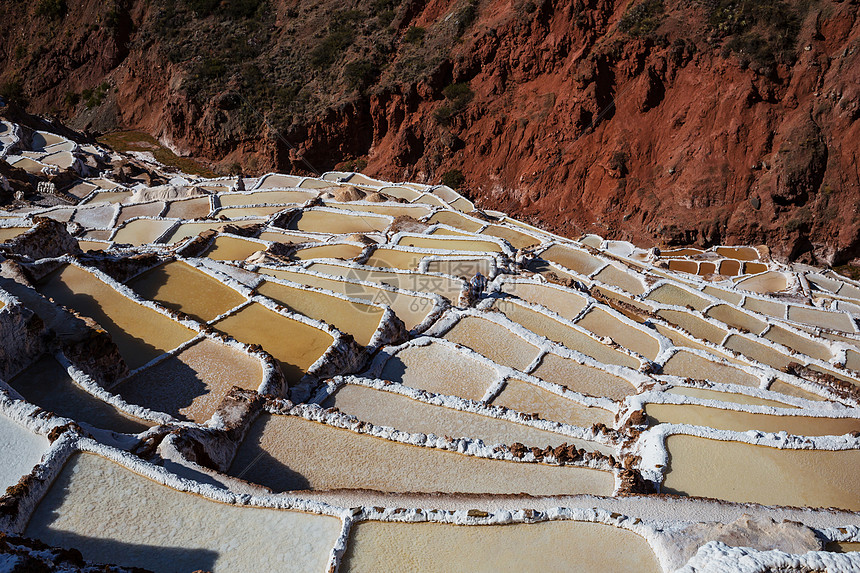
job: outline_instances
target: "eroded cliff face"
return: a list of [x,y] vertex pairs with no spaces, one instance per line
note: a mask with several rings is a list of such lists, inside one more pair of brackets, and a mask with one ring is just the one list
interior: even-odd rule
[[344,162],[380,177],[438,182],[445,172],[461,171],[466,188],[482,207],[503,210],[568,235],[591,232],[644,244],[766,243],[778,259],[838,265],[860,257],[860,170],[856,164],[860,134],[860,27],[855,1],[776,2],[765,8],[738,0],[709,0],[705,2],[581,0],[511,2],[507,0],[356,1],[354,6],[325,2],[226,1],[213,8],[202,0],[118,1],[106,6],[92,0],[69,1],[65,15],[50,18],[34,14],[46,1],[14,4],[2,26],[3,78],[17,80],[33,111],[56,113],[89,130],[136,129],[151,133],[179,152],[208,158],[216,169],[309,171],[307,162],[321,172]]

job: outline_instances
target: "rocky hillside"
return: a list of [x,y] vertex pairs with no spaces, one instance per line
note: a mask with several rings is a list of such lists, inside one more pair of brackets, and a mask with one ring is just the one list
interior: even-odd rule
[[588,232],[650,244],[767,243],[778,259],[840,265],[860,257],[860,145],[860,27],[857,0],[694,0],[426,0],[108,0],[9,0],[0,27],[0,93],[38,113],[51,114],[96,133],[128,128],[150,133],[177,152],[208,158],[216,171],[327,170],[338,166],[388,178],[450,183],[467,191],[484,208],[499,208],[569,235]]

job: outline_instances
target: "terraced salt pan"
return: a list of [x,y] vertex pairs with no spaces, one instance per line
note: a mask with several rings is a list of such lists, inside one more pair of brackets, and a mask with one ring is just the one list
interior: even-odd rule
[[252,425],[233,462],[228,473],[267,486],[276,491],[354,488],[396,492],[524,493],[534,495],[569,493],[590,493],[598,495],[610,495],[614,489],[614,478],[611,473],[590,468],[521,463],[467,456],[456,452],[412,445],[358,433],[294,416],[262,414]]
[[782,319],[786,318],[786,304],[764,299],[751,297],[747,297],[744,301],[742,307],[749,310],[770,316]]
[[786,411],[776,415],[723,409],[700,405],[686,404],[662,404],[652,403],[646,405],[645,411],[655,423],[687,424],[705,426],[720,430],[739,431],[756,430],[775,433],[782,431],[792,434],[812,436],[831,435],[842,435],[860,430],[860,418],[830,418],[789,415]]
[[581,295],[565,289],[548,285],[515,281],[501,283],[501,292],[512,295],[532,303],[540,305],[568,319],[574,319],[588,303],[588,299]]
[[132,196],[132,191],[105,191],[103,192],[98,192],[89,199],[83,202],[86,204],[93,204],[102,202],[111,203],[119,203]]
[[0,490],[5,492],[8,487],[17,484],[21,477],[31,472],[34,466],[40,462],[42,455],[48,448],[48,441],[44,436],[36,434],[11,419],[4,414],[0,412],[0,452],[2,452],[2,464],[0,464]]
[[190,199],[170,202],[164,217],[184,219],[195,219],[208,216],[211,211],[210,197],[199,197]]
[[156,301],[165,306],[182,312],[200,321],[207,322],[244,302],[246,298],[236,291],[209,275],[181,261],[172,261],[144,273],[128,282],[128,286],[144,298]]
[[507,329],[493,322],[479,317],[465,316],[458,321],[443,337],[449,341],[463,345],[483,355],[500,364],[521,370],[525,370],[537,357],[540,352],[538,348]]
[[100,428],[119,432],[137,434],[152,426],[152,422],[145,421],[120,411],[114,406],[103,401],[76,385],[65,369],[51,356],[46,354],[7,383],[32,404],[61,416]]
[[411,387],[439,394],[452,395],[477,401],[482,399],[490,386],[497,377],[496,371],[478,360],[445,344],[432,342],[423,346],[410,345],[400,350],[386,362],[378,377]]
[[253,205],[303,203],[316,196],[316,193],[305,191],[257,191],[249,193],[227,193],[219,195],[219,200],[222,207]]
[[751,502],[769,505],[783,505],[817,507],[834,507],[855,511],[860,510],[860,485],[855,478],[856,467],[860,460],[860,450],[833,451],[780,449],[731,441],[721,441],[695,436],[678,434],[667,437],[666,444],[669,454],[669,466],[661,491],[686,495],[708,497],[738,502]]
[[790,348],[814,358],[824,361],[830,360],[834,355],[827,346],[814,340],[808,336],[803,336],[797,333],[776,325],[772,325],[762,336],[767,339]]
[[340,534],[341,521],[334,517],[290,511],[227,505],[162,485],[95,454],[82,453],[70,459],[30,520],[24,534],[56,546],[79,549],[87,560],[148,568],[157,571],[255,571],[292,569],[296,570],[321,571],[325,569],[330,551]]
[[665,374],[702,380],[708,380],[714,383],[733,384],[756,387],[760,385],[759,377],[732,366],[712,361],[684,349],[680,349],[668,359],[661,370]]
[[323,355],[333,342],[333,337],[324,331],[277,313],[256,302],[247,306],[238,312],[214,323],[214,327],[240,341],[249,344],[258,344],[278,361],[288,382],[297,382],[312,364]]
[[29,227],[5,227],[0,229],[0,242],[5,242],[10,240],[24,233],[29,230]]
[[714,400],[732,403],[750,405],[772,406],[779,408],[795,408],[795,406],[775,400],[766,399],[739,393],[721,391],[703,388],[693,387],[676,386],[667,390],[667,393],[685,396],[707,400]]
[[281,174],[267,174],[258,181],[257,188],[268,189],[280,187],[295,187],[302,182],[303,177]]
[[651,360],[655,360],[661,349],[659,341],[639,328],[624,322],[601,307],[593,307],[577,321],[576,325],[586,329],[600,336],[609,337],[615,342]]
[[531,374],[549,382],[565,386],[577,392],[593,396],[609,398],[615,400],[622,400],[624,397],[638,393],[636,387],[625,379],[593,367],[581,364],[570,358],[564,358],[554,354],[545,354],[539,365]]
[[785,274],[773,271],[769,271],[762,274],[756,275],[740,280],[736,283],[736,287],[740,289],[756,293],[767,294],[783,291],[788,288],[788,280]]
[[166,413],[178,418],[202,423],[210,418],[228,392],[235,386],[254,391],[262,384],[263,372],[259,359],[250,356],[234,348],[210,339],[203,339],[178,353],[138,373],[114,387],[113,391],[121,395],[127,402],[140,405],[155,411]]
[[405,432],[480,439],[486,444],[510,444],[517,442],[542,448],[549,446],[556,447],[564,443],[573,444],[588,451],[597,450],[608,455],[614,453],[614,448],[593,442],[541,430],[527,426],[470,412],[424,403],[399,394],[359,385],[346,384],[324,402],[323,407],[337,407],[340,411],[376,425],[392,427]]
[[657,314],[671,324],[679,326],[697,338],[703,340],[705,340],[717,345],[721,344],[728,334],[728,330],[687,311],[671,309],[659,309]]
[[852,333],[856,331],[854,322],[848,314],[837,312],[829,312],[812,308],[793,305],[788,305],[788,320],[835,330]]
[[652,550],[645,539],[629,531],[603,524],[568,521],[554,521],[531,524],[460,526],[437,523],[393,523],[366,521],[353,526],[341,570],[350,573],[403,570],[430,572],[466,571],[483,572],[512,571],[555,571],[566,570],[590,573],[630,571],[660,573],[661,569]]
[[228,222],[213,222],[185,223],[180,225],[168,236],[164,242],[168,244],[173,244],[185,240],[189,238],[198,236],[202,232],[210,230],[221,230]]
[[740,353],[761,363],[766,364],[779,370],[783,370],[792,362],[797,361],[786,354],[780,352],[770,346],[753,341],[748,338],[733,334],[726,339],[724,346],[729,349]]
[[600,422],[608,427],[613,426],[614,418],[613,413],[600,408],[586,406],[565,398],[532,384],[516,379],[508,379],[500,393],[489,402],[493,405],[501,406],[525,413],[537,413],[542,418],[581,427],[589,427]]
[[319,239],[291,233],[271,231],[265,231],[259,234],[258,239],[285,244],[291,244],[312,243],[319,242]]
[[370,214],[353,214],[346,212],[339,213],[333,210],[304,210],[289,223],[288,229],[299,231],[338,234],[378,232],[384,231],[390,223],[390,219]]
[[807,391],[791,384],[780,380],[775,380],[769,385],[769,390],[789,396],[801,398],[814,401],[823,401],[825,398]]
[[366,212],[395,217],[406,216],[416,219],[420,219],[429,215],[431,211],[426,207],[415,205],[389,204],[391,203],[379,204],[343,203],[339,203],[331,201],[325,201],[325,206],[335,207],[342,210],[361,212]]
[[160,202],[154,202],[135,205],[122,206],[121,211],[116,221],[115,225],[120,225],[131,219],[139,217],[155,217],[159,216],[164,208],[164,203]]
[[737,259],[743,261],[757,261],[759,258],[759,253],[754,247],[733,247],[719,246],[721,247],[716,247],[715,252],[720,255],[729,258]]
[[649,292],[645,298],[648,300],[653,300],[664,304],[683,307],[689,306],[697,310],[703,310],[712,304],[709,300],[705,299],[675,285],[667,283],[659,286],[653,290]]
[[265,281],[258,286],[256,290],[259,294],[269,298],[287,307],[292,311],[326,322],[338,329],[352,335],[359,344],[367,346],[379,328],[385,310],[380,307],[354,302],[315,291],[273,282]]
[[141,366],[194,337],[196,333],[167,317],[124,296],[89,272],[73,265],[67,264],[46,277],[37,287],[42,294],[93,319],[108,332],[131,370]]
[[457,228],[470,233],[475,233],[484,227],[484,223],[455,211],[441,210],[433,214],[426,222],[428,224],[442,224]]
[[120,244],[130,244],[134,246],[138,246],[152,243],[173,226],[175,222],[171,220],[149,219],[137,219],[127,222],[114,234],[113,241]]
[[[513,301],[501,299],[494,304],[505,316],[539,335],[561,344],[572,350],[575,350],[606,364],[614,364],[637,369],[641,363],[638,359],[615,349],[572,327],[558,321],[549,316],[526,307]],[[515,367],[523,369],[525,365]]]
[[516,249],[525,249],[540,244],[540,240],[532,236],[502,225],[489,225],[480,233],[485,235],[505,239]]
[[266,251],[266,245],[265,244],[225,235],[220,235],[215,240],[212,245],[206,253],[207,258],[221,261],[244,260],[252,254],[258,251]]
[[377,248],[364,263],[367,266],[408,270],[413,270],[417,269],[421,261],[429,254],[425,252],[418,252],[404,251],[385,248]]
[[399,289],[438,294],[450,302],[457,300],[463,287],[463,282],[452,277],[444,276],[361,268],[352,266],[335,265],[324,263],[312,263],[306,269],[335,276],[388,285]]
[[259,272],[303,285],[327,289],[357,299],[375,303],[388,305],[404,323],[407,329],[413,329],[424,321],[434,308],[434,300],[427,298],[415,296],[403,292],[384,290],[367,285],[354,283],[312,274],[285,270],[261,268]]
[[706,310],[705,314],[722,322],[730,326],[755,333],[762,333],[767,326],[767,323],[749,314],[725,304],[718,304]]
[[314,246],[298,250],[292,257],[299,260],[325,259],[329,258],[346,260],[350,260],[359,256],[363,252],[363,247],[352,244],[333,244],[329,245]]
[[589,275],[604,265],[604,262],[583,251],[561,245],[553,245],[541,253],[541,257],[549,261],[555,262],[581,275]]
[[217,216],[222,216],[229,219],[233,219],[252,216],[257,217],[267,217],[274,214],[295,207],[290,205],[282,206],[268,206],[246,207],[223,208],[218,211]]
[[502,247],[495,242],[472,239],[442,238],[437,238],[425,236],[412,236],[406,235],[401,237],[395,244],[399,246],[414,247],[439,251],[451,250],[462,251],[473,251],[495,253],[499,253],[503,251]]

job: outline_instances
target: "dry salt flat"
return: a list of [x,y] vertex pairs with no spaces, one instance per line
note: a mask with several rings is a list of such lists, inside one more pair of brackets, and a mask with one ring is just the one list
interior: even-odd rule
[[0,480],[7,489],[0,506],[0,530],[17,541],[0,547],[4,564],[45,557],[45,547],[79,550],[85,562],[155,571],[285,569],[305,571],[436,570],[683,571],[860,570],[860,494],[854,476],[860,452],[860,283],[825,269],[780,264],[761,245],[658,249],[591,235],[564,238],[476,205],[446,186],[382,181],[359,173],[331,172],[315,177],[271,173],[255,178],[201,178],[150,165],[163,184],[121,183],[109,168],[121,154],[5,122],[0,131],[0,157],[37,175],[69,168],[80,176],[48,202],[13,205],[0,213],[0,353]]

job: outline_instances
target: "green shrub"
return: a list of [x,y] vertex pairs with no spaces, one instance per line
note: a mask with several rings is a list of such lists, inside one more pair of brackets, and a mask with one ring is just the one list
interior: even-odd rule
[[67,7],[66,0],[39,0],[36,10],[36,15],[38,16],[45,17],[51,20],[55,20],[62,19],[66,14],[68,9]]
[[362,18],[364,14],[356,9],[344,12],[336,13],[332,16],[334,23],[330,25],[328,33],[321,43],[314,48],[311,53],[311,64],[318,69],[326,69],[339,59],[343,53],[353,42],[355,38],[355,29],[354,22]]
[[639,37],[647,36],[653,33],[659,26],[663,18],[664,8],[663,0],[645,0],[637,4],[633,5],[628,8],[623,15],[619,23],[619,30],[632,36]]
[[344,69],[344,76],[350,89],[362,91],[374,82],[379,76],[381,71],[379,65],[372,61],[367,59],[360,59],[346,65]]
[[426,32],[425,28],[416,26],[412,26],[408,28],[403,38],[405,42],[412,44],[420,44],[423,40],[425,36]]
[[64,97],[64,102],[66,106],[72,108],[78,105],[81,99],[81,95],[75,92],[67,91]]
[[[762,2],[755,0],[705,0],[708,11],[708,25],[718,36],[727,39],[724,47],[727,51],[736,53],[742,61],[753,61],[759,66],[772,66],[777,63],[792,64],[796,58],[795,48],[802,21],[801,13],[793,6],[781,0]],[[801,3],[801,7],[808,7],[808,3]]]
[[460,188],[465,181],[465,177],[461,171],[457,169],[453,169],[446,172],[442,175],[441,184],[456,190]]
[[443,89],[443,94],[447,101],[434,112],[434,119],[439,123],[443,125],[448,125],[459,113],[463,111],[468,104],[474,98],[474,93],[467,83],[457,83],[450,85]]
[[27,103],[27,99],[24,91],[22,82],[17,78],[12,78],[1,84],[0,85],[0,95],[5,101],[25,107]]

